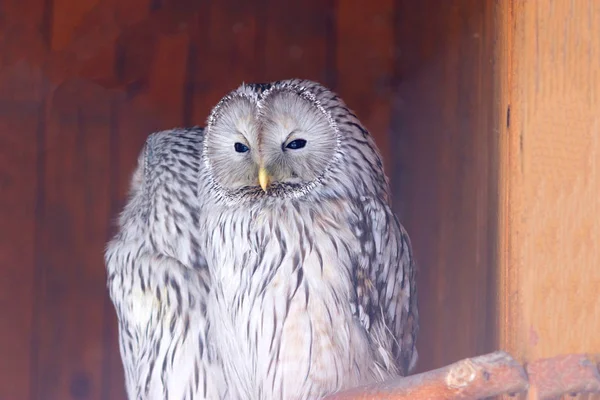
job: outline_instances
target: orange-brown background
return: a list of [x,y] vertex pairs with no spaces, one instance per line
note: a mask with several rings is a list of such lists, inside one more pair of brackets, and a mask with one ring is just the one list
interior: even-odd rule
[[474,112],[490,85],[483,59],[491,54],[488,6],[478,0],[454,2],[438,1],[282,1],[108,0],[2,0],[0,7],[0,262],[3,268],[0,277],[0,399],[123,399],[123,382],[113,307],[106,295],[103,250],[124,199],[138,151],[149,132],[176,126],[203,125],[210,108],[225,94],[243,81],[268,81],[293,77],[316,79],[336,90],[370,129],[382,150],[394,190],[396,208],[411,234],[420,267],[422,331],[420,338],[421,369],[433,367],[487,350],[490,340],[486,315],[488,246],[485,234],[487,221],[475,218],[489,199],[484,189],[477,198],[470,194],[487,184],[487,156],[465,143],[475,129],[486,128],[487,118]]
[[[530,236],[516,236],[532,227],[526,208],[510,208],[507,203],[516,192],[506,189],[511,176],[519,182],[521,150],[530,166],[537,163],[536,154],[523,151],[523,136],[535,138],[541,123],[528,119],[529,92],[522,89],[541,76],[567,82],[569,70],[553,71],[554,65],[574,57],[552,61],[542,73],[527,75],[537,64],[536,51],[549,51],[569,32],[561,30],[562,21],[573,21],[567,46],[599,42],[600,34],[577,37],[578,29],[588,29],[576,19],[591,15],[600,27],[600,13],[594,0],[577,0],[573,2],[465,0],[311,0],[284,2],[277,0],[238,1],[162,0],[1,0],[0,11],[0,400],[41,399],[124,399],[122,368],[118,350],[115,314],[106,293],[103,248],[114,229],[114,219],[124,202],[133,166],[148,133],[176,126],[203,125],[212,104],[243,81],[268,81],[296,77],[318,80],[338,92],[372,132],[381,148],[394,193],[394,207],[410,233],[418,262],[421,323],[419,371],[436,367],[507,344],[526,353],[530,314],[518,320],[520,307],[535,310],[535,300],[545,295],[514,297],[536,282],[519,280],[519,270],[543,276],[543,265],[535,265],[536,243]],[[578,96],[580,87],[558,86],[549,112],[559,119],[564,92]],[[543,41],[541,50],[534,38],[542,34],[559,36]],[[588,72],[588,86],[598,83],[597,72]],[[534,270],[524,265],[518,249],[523,249]],[[515,61],[520,54],[531,54],[524,65]],[[587,101],[590,105],[600,97],[597,89]],[[510,266],[498,262],[516,262],[514,277]],[[589,117],[580,132],[594,125]],[[521,325],[513,336],[512,320]],[[547,170],[538,170],[534,184]],[[546,341],[544,349],[553,349],[553,342]],[[512,69],[521,71],[512,82]],[[547,97],[535,97],[539,106]],[[500,316],[503,331],[496,329]],[[513,125],[508,111],[512,105]]]

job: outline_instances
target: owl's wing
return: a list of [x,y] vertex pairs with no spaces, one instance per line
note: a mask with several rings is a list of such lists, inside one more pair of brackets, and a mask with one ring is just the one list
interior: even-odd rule
[[362,198],[360,202],[357,221],[355,227],[360,248],[356,255],[357,262],[354,273],[357,301],[357,315],[370,336],[375,352],[388,371],[396,371],[404,376],[412,370],[417,360],[416,341],[418,330],[418,318],[416,280],[416,269],[409,237],[388,204],[378,199]]
[[192,394],[194,398],[218,398],[217,392],[219,369],[208,345],[208,323],[206,319],[206,304],[210,283],[210,277],[196,240],[198,209],[195,205],[199,189],[197,176],[200,169],[203,133],[201,129],[161,131],[149,136],[138,159],[138,164],[133,176],[128,200],[119,219],[118,231],[106,248],[105,259],[108,276],[108,289],[118,317],[120,350],[125,372],[126,386],[129,398],[183,398]]

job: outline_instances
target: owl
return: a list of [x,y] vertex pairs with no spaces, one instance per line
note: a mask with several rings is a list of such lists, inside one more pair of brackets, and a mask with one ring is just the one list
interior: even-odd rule
[[344,389],[408,373],[417,361],[416,340],[418,325],[416,270],[409,237],[390,207],[390,193],[380,154],[373,139],[354,114],[336,94],[316,82],[301,80],[288,80],[265,84],[244,84],[223,98],[212,111],[208,119],[203,141],[202,166],[199,179],[204,195],[199,198],[200,244],[212,281],[207,310],[226,385],[234,399],[314,399]]
[[124,368],[126,391],[129,399],[221,399],[226,393],[219,360],[213,349],[206,309],[211,282],[206,262],[198,243],[199,220],[198,193],[198,175],[203,167],[201,161],[203,130],[199,128],[160,131],[149,136],[139,157],[130,187],[129,198],[118,220],[118,232],[107,245],[105,256],[108,279],[108,290],[118,318],[120,352]]
[[416,340],[418,324],[416,273],[409,237],[390,208],[389,190],[380,155],[372,137],[338,96],[314,81],[288,80],[265,84],[244,84],[223,98],[211,112],[205,128],[177,129],[151,134],[141,154],[132,181],[129,199],[119,219],[119,230],[106,249],[109,293],[119,319],[119,340],[129,399],[316,399],[344,389],[409,373],[417,362]]

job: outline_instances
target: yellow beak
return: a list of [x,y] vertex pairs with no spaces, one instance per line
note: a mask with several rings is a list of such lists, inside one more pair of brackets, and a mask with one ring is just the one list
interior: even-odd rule
[[259,183],[262,189],[266,192],[270,182],[270,178],[268,173],[266,169],[264,167],[260,167],[259,169],[258,176]]

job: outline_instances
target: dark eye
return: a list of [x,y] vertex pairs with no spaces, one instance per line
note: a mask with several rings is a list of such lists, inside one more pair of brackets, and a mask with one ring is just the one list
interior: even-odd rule
[[241,143],[237,142],[236,142],[234,146],[236,152],[240,153],[244,153],[250,150],[249,149],[246,145],[245,145]]
[[297,139],[287,144],[286,148],[293,149],[300,149],[306,146],[307,141],[303,139]]

